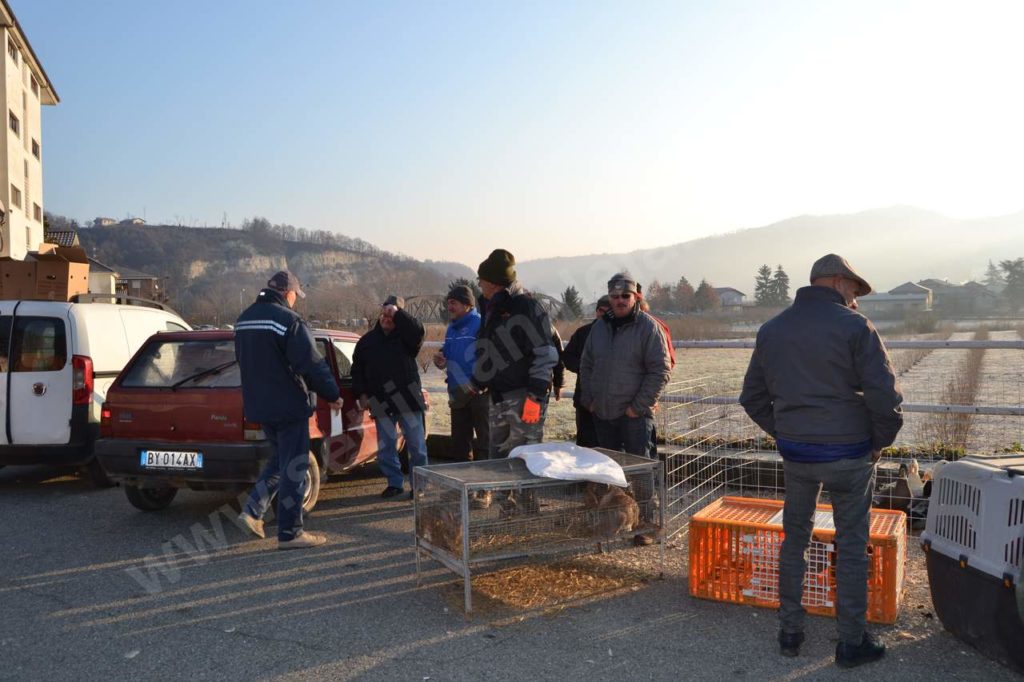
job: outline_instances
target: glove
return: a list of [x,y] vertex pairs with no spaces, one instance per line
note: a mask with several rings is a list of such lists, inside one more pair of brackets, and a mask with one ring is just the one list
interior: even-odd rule
[[539,423],[541,414],[541,404],[531,397],[527,396],[524,401],[522,414],[521,418],[524,424],[534,424]]

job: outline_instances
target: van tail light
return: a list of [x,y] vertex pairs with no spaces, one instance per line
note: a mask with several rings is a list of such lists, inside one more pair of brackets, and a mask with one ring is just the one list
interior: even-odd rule
[[245,441],[256,441],[265,440],[266,438],[259,423],[248,421],[243,421],[243,436]]
[[110,408],[104,403],[101,410],[100,431],[100,437],[108,438],[113,435],[112,428],[112,413]]
[[73,400],[73,405],[88,405],[91,401],[94,388],[94,378],[93,363],[90,357],[75,355],[72,358],[73,380],[72,392]]

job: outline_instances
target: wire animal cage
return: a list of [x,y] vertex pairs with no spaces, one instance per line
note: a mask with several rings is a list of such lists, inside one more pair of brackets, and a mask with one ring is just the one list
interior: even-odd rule
[[466,613],[472,612],[471,577],[473,567],[481,563],[546,555],[581,553],[616,545],[641,533],[653,536],[659,544],[662,567],[664,562],[663,530],[665,523],[664,475],[661,461],[601,449],[622,467],[629,485],[627,490],[584,482],[545,478],[530,473],[522,459],[511,458],[425,466],[414,468],[414,500],[416,568],[419,579],[422,556],[433,558],[463,578]]

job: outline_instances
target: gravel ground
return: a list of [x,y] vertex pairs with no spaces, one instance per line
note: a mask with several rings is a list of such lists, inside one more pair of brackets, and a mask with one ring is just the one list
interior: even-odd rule
[[[576,595],[529,609],[517,609],[479,594],[475,613],[466,618],[461,609],[461,583],[451,572],[428,560],[418,583],[412,548],[411,503],[383,501],[377,495],[385,485],[373,466],[327,483],[307,526],[330,536],[329,545],[302,552],[276,552],[273,540],[253,540],[231,524],[233,494],[185,492],[163,513],[142,513],[130,507],[119,489],[94,490],[74,477],[47,470],[8,468],[0,472],[0,509],[7,527],[0,541],[5,560],[0,566],[0,598],[5,616],[0,622],[0,679],[435,680],[665,680],[743,678],[770,680],[817,679],[1020,679],[944,632],[933,613],[919,545],[911,542],[906,594],[897,624],[872,627],[889,646],[889,655],[880,663],[844,674],[833,666],[834,620],[812,616],[802,656],[793,660],[780,657],[775,648],[776,618],[771,611],[693,599],[687,595],[685,546],[670,543],[663,579],[658,577],[657,548],[622,550],[582,561],[599,574],[601,565],[632,577],[617,589]],[[221,536],[199,552],[193,544],[203,530]]]

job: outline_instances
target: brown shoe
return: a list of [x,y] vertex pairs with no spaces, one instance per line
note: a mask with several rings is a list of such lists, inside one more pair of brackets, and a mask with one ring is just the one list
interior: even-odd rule
[[323,535],[307,532],[303,532],[290,540],[278,541],[278,550],[303,549],[314,547],[327,543],[327,538]]
[[254,535],[260,538],[265,538],[264,525],[262,520],[257,519],[243,511],[238,517],[238,520]]

